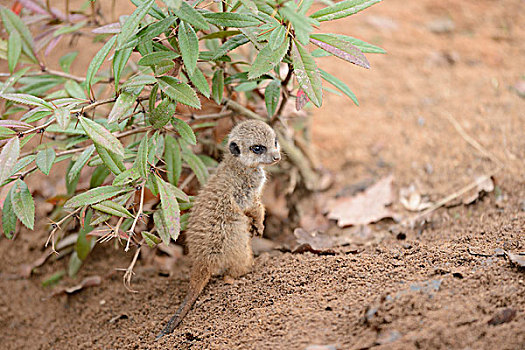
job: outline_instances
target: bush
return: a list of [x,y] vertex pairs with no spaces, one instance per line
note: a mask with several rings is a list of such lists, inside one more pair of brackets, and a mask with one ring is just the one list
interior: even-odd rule
[[[95,1],[83,10],[63,13],[32,1],[19,17],[20,8],[1,8],[1,17],[8,39],[1,41],[0,57],[7,61],[10,73],[0,87],[5,119],[0,121],[0,137],[3,147],[0,156],[0,185],[12,184],[3,206],[3,233],[10,239],[15,232],[17,220],[30,229],[34,228],[35,205],[25,180],[27,176],[38,171],[47,175],[58,162],[70,162],[64,174],[67,186],[67,199],[56,204],[60,219],[52,225],[49,241],[52,247],[67,234],[65,226],[78,220],[76,244],[70,260],[70,274],[74,275],[95,244],[94,235],[105,241],[114,237],[126,240],[126,251],[132,243],[153,245],[175,239],[184,228],[193,198],[184,191],[195,179],[201,184],[205,182],[221,148],[218,122],[223,118],[235,116],[262,119],[276,127],[284,151],[299,170],[307,187],[315,188],[315,171],[303,160],[301,152],[281,121],[285,105],[294,97],[298,111],[309,102],[318,107],[322,104],[324,80],[357,103],[357,99],[345,83],[317,67],[315,58],[331,55],[365,68],[370,66],[362,52],[383,53],[383,49],[345,35],[312,33],[323,22],[347,17],[376,3],[381,0],[346,0],[335,4],[328,0],[322,9],[307,15],[313,1],[244,0],[219,2],[212,5],[200,1],[164,0],[161,8],[152,0],[131,0],[137,9],[129,16],[122,16],[119,22],[100,26]],[[104,42],[82,77],[71,75],[70,68],[78,53],[71,51],[60,59],[60,71],[48,68],[39,58],[42,50],[51,51],[62,38],[85,35],[87,28],[96,41]],[[160,198],[160,204],[145,206],[145,190]],[[78,185],[81,174],[91,176],[88,188]],[[37,40],[32,36],[28,23],[43,33]],[[265,112],[255,113],[251,107],[258,104],[265,106]],[[219,145],[211,135],[219,131]],[[40,16],[24,16],[27,10]]]

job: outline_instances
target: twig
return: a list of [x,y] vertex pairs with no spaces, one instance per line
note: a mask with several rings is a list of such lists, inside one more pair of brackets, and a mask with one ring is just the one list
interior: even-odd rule
[[505,165],[494,155],[485,148],[478,142],[473,138],[467,134],[463,128],[459,123],[452,115],[446,114],[445,116],[452,124],[456,130],[464,140],[477,150],[479,152],[492,161],[501,166]]
[[137,293],[138,291],[132,289],[131,286],[131,279],[134,274],[133,269],[136,263],[142,247],[142,245],[141,245],[143,241],[140,242],[138,247],[130,264],[126,270],[125,269],[125,273],[123,277],[123,283],[125,287],[128,291],[133,293]]
[[131,227],[128,231],[128,240],[125,249],[126,252],[129,251],[129,247],[131,239],[134,234],[134,231],[137,223],[139,219],[143,213],[144,196],[145,188],[145,182],[144,182],[139,186],[141,186],[141,190],[139,208]]
[[230,110],[243,115],[251,119],[261,120],[262,121],[266,121],[266,118],[263,117],[245,107],[238,103],[230,99],[226,98],[222,100],[223,105]]
[[498,172],[504,168],[500,166],[483,176],[479,177],[479,178],[458,190],[451,194],[445,197],[424,211],[416,215],[409,220],[414,221],[418,220],[439,208],[451,201],[459,197],[469,191],[473,189],[480,184],[489,179],[493,176]]
[[47,73],[56,76],[62,77],[76,81],[81,83],[85,81],[85,78],[76,76],[68,73],[56,70],[50,69],[46,67],[42,71],[42,73]]
[[61,225],[68,219],[73,216],[81,210],[83,208],[79,208],[74,211],[70,213],[56,223],[53,223],[54,227],[49,236],[44,246],[45,246],[46,248],[51,240],[52,248],[51,246],[52,252],[53,252],[58,255],[58,253],[55,249],[55,245],[54,236],[57,230],[61,229],[60,225]]

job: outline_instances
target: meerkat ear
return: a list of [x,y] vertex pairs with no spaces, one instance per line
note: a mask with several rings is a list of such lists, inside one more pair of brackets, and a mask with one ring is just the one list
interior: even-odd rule
[[241,152],[239,147],[235,142],[231,142],[229,145],[229,149],[231,154],[237,157],[238,156],[239,156]]

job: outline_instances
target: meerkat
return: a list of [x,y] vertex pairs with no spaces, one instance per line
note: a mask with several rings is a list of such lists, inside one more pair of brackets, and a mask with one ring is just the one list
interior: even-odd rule
[[198,194],[191,212],[186,231],[186,241],[192,266],[188,293],[178,310],[156,339],[172,332],[181,322],[196,301],[198,297],[213,275],[224,274],[226,282],[238,278],[250,271],[253,263],[253,254],[250,242],[252,235],[263,235],[265,210],[260,198],[266,179],[265,166],[277,163],[281,158],[279,144],[274,130],[263,121],[249,120],[240,123],[233,128],[229,135],[228,150],[218,168]]

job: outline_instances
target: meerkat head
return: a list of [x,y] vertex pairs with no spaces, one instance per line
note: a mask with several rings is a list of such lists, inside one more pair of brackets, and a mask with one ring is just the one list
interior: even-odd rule
[[229,135],[229,140],[228,149],[231,155],[236,158],[244,165],[250,167],[256,167],[260,165],[270,165],[276,163],[281,159],[280,148],[275,131],[267,124],[261,121],[255,120],[248,120],[240,123],[233,128]]

